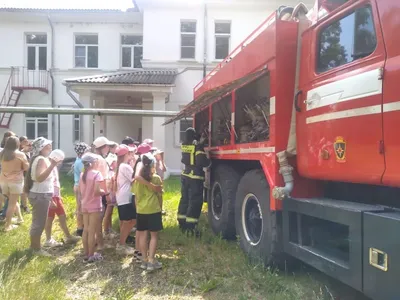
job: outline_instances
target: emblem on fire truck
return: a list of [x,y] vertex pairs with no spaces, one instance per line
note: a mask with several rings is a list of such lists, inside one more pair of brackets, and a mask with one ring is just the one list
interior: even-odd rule
[[334,148],[336,156],[336,161],[342,163],[346,161],[346,142],[343,137],[339,137],[341,136],[337,137],[336,138],[334,144]]

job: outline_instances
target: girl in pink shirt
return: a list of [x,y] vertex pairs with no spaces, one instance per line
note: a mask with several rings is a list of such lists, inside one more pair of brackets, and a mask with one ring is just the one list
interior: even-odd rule
[[105,190],[100,187],[104,184],[104,179],[102,173],[96,170],[98,162],[98,156],[88,153],[81,158],[84,166],[84,171],[81,175],[79,186],[79,190],[81,194],[81,199],[84,227],[82,238],[85,257],[84,261],[91,262],[102,260],[103,258],[100,254],[95,252],[96,238],[99,246],[103,245],[103,240],[101,224],[101,219],[103,207],[102,202],[102,196]]

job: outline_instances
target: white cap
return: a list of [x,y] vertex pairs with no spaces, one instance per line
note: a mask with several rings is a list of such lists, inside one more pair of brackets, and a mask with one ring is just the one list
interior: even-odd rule
[[53,159],[57,161],[63,161],[65,159],[65,155],[63,151],[59,149],[56,149],[54,150],[50,153],[49,158]]
[[114,143],[108,140],[106,137],[102,136],[97,138],[93,141],[93,145],[94,145],[96,149],[102,147],[106,145],[110,145],[108,146],[114,145]]

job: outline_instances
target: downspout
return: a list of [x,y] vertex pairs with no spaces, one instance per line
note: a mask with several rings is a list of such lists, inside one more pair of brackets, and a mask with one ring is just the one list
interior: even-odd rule
[[205,78],[207,74],[207,58],[208,38],[207,40],[208,32],[208,13],[206,0],[204,0],[204,51],[203,56],[204,54],[203,61],[203,78]]
[[[47,16],[49,24],[51,28],[51,64],[49,72],[51,80],[51,107],[55,107],[55,101],[54,97],[55,93],[54,90],[54,86],[55,86],[53,73],[54,67],[54,46],[55,42],[54,41],[55,37],[54,32],[54,27],[51,19],[49,13]],[[54,116],[51,117],[52,131],[52,139],[54,142],[55,138],[55,129],[54,131],[55,125],[55,120]],[[58,134],[60,134],[60,124],[58,124]],[[60,144],[58,143],[57,147],[60,147]]]
[[70,86],[67,83],[66,85],[66,92],[76,104],[77,104],[79,108],[84,108],[84,105],[72,94]]

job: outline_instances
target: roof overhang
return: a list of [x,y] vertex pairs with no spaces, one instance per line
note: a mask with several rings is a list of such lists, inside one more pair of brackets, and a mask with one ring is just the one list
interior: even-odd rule
[[223,97],[230,93],[234,90],[242,86],[251,82],[264,75],[269,71],[266,65],[263,68],[255,72],[246,75],[238,79],[212,89],[205,92],[192,101],[187,105],[175,116],[166,121],[163,125],[166,125],[184,118],[190,117],[206,108],[209,105],[217,101]]

